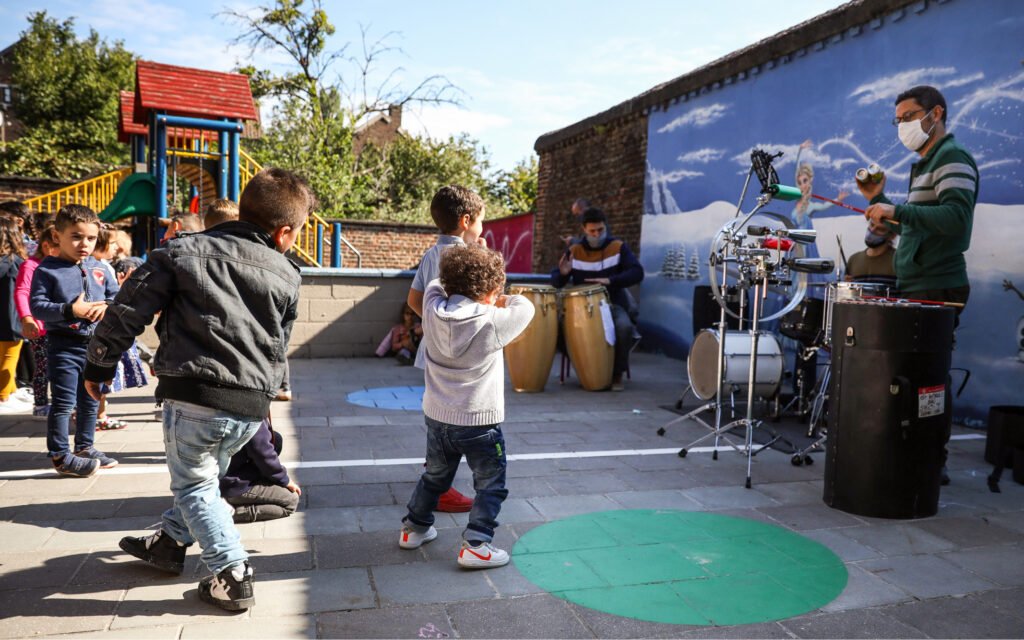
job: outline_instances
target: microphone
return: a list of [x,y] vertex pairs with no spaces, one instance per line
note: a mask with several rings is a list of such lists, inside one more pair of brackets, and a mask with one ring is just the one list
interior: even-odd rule
[[791,201],[798,200],[803,196],[799,188],[778,184],[773,184],[768,188],[767,192],[774,198],[785,201]]
[[817,274],[828,274],[834,269],[834,263],[831,259],[817,258],[787,258],[782,262],[794,271],[799,272]]
[[747,233],[751,236],[764,236],[769,234],[774,231],[770,227],[762,226],[757,226],[751,225],[747,227]]

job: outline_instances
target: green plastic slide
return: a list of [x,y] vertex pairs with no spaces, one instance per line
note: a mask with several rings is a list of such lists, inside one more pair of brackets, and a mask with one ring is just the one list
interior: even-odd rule
[[150,173],[136,173],[126,178],[121,184],[113,200],[98,216],[105,222],[113,222],[122,218],[132,216],[156,216],[156,186],[155,179]]

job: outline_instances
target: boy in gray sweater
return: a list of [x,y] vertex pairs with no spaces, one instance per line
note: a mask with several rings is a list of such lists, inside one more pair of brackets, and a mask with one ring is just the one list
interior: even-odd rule
[[524,297],[502,295],[505,278],[503,258],[499,253],[472,245],[449,247],[440,260],[440,279],[431,281],[424,292],[423,317],[424,341],[427,345],[423,407],[428,432],[426,468],[410,499],[399,542],[401,549],[415,549],[437,537],[433,512],[441,495],[450,488],[463,455],[472,471],[476,493],[458,557],[459,565],[466,568],[489,568],[508,564],[508,553],[491,545],[500,508],[509,491],[505,488],[506,452],[500,425],[504,418],[504,375],[503,348],[526,328],[535,313],[532,303]]

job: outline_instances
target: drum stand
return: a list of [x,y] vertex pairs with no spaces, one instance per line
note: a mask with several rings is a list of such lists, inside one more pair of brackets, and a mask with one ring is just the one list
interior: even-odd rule
[[806,447],[794,453],[790,461],[794,466],[809,465],[813,464],[813,459],[809,454],[822,448],[827,441],[827,429],[821,429],[819,425],[824,409],[824,404],[827,399],[827,393],[831,370],[829,366],[819,382],[815,391],[807,433],[808,437],[819,436],[816,440]]

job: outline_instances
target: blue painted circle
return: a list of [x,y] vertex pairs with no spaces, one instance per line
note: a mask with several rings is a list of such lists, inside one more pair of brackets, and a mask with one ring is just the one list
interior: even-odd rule
[[424,390],[424,386],[402,386],[398,387],[382,387],[349,393],[346,400],[352,404],[372,408],[417,411],[421,410]]

